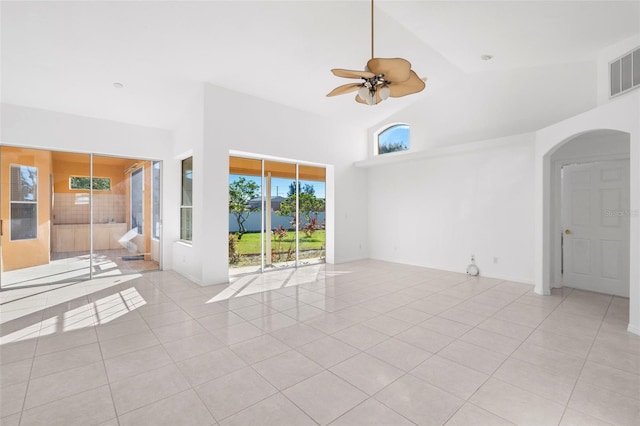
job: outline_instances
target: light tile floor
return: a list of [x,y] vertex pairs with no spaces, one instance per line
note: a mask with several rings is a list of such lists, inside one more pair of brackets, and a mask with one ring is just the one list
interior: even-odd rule
[[51,288],[72,285],[87,279],[92,267],[94,277],[137,273],[154,270],[158,270],[159,266],[158,262],[150,260],[124,260],[125,256],[137,255],[136,253],[125,249],[113,249],[111,250],[98,250],[94,251],[92,260],[89,252],[64,252],[52,253],[51,261],[45,264],[6,272],[2,272],[2,290],[12,290],[21,288],[42,287]]
[[349,425],[637,425],[640,418],[640,337],[627,333],[629,300],[565,288],[545,297],[535,295],[529,285],[375,261],[360,261],[342,265],[322,265],[237,278],[230,284],[202,288],[172,272],[151,272],[140,275],[106,277],[61,288],[16,290],[1,293],[0,387],[2,425],[313,425],[318,424]]

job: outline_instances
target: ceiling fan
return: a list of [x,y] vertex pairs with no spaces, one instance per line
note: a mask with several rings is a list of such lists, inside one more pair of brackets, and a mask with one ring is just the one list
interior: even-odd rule
[[329,97],[358,91],[355,99],[358,103],[374,105],[391,97],[400,97],[419,92],[425,88],[426,78],[422,79],[412,70],[410,62],[401,58],[374,58],[374,2],[371,0],[371,58],[367,63],[364,71],[341,69],[332,69],[331,72],[338,77],[361,79],[359,83],[350,83],[339,86],[326,95]]

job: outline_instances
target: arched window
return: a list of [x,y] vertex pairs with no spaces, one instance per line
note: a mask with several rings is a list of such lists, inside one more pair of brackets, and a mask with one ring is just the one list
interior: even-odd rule
[[377,133],[377,153],[378,155],[401,151],[408,150],[410,145],[409,140],[409,124],[394,124],[384,129]]

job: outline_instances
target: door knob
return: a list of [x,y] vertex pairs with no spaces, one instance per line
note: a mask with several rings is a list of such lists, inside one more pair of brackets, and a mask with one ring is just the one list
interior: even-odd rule
[[566,235],[568,235],[572,234],[572,231],[570,229],[566,229],[565,232]]

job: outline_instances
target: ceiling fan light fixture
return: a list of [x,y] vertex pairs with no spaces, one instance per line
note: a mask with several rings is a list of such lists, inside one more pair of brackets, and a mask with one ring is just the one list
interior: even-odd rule
[[369,95],[369,88],[368,88],[364,85],[362,85],[358,91],[358,97],[359,95],[362,99],[366,100]]
[[388,99],[390,95],[390,90],[389,86],[385,84],[379,90],[379,94],[381,99],[384,100]]
[[364,71],[360,71],[340,69],[331,69],[333,74],[339,77],[362,79],[360,84],[356,83],[340,86],[331,91],[327,96],[334,96],[357,90],[356,102],[365,104],[375,105],[391,97],[399,97],[404,96],[422,91],[425,87],[426,78],[420,79],[411,68],[410,62],[401,58],[374,58],[374,4],[371,0],[371,58],[367,63]]
[[366,99],[368,105],[374,105],[375,103],[375,92],[372,92],[370,91],[367,96]]

